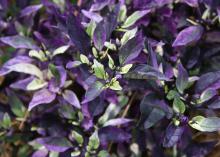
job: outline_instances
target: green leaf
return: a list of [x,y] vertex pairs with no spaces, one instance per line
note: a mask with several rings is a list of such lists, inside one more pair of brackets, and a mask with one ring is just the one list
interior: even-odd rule
[[100,152],[99,150],[98,157],[109,157],[110,156],[108,152],[105,150],[101,150]]
[[134,37],[135,37],[136,34],[138,29],[137,28],[136,26],[135,28],[126,32],[123,36],[121,40],[121,45],[124,45],[126,42]]
[[30,50],[29,52],[29,56],[32,57],[34,57],[38,59],[43,62],[48,60],[45,54],[42,50],[38,51],[36,50]]
[[28,157],[31,152],[31,147],[28,145],[22,145],[24,146],[20,146],[18,151],[17,154],[18,157]]
[[83,113],[79,111],[77,114],[78,116],[78,121],[81,122],[83,121],[84,117]]
[[118,19],[119,22],[122,22],[126,19],[127,9],[126,5],[122,5],[120,8]]
[[59,71],[58,70],[55,65],[50,63],[49,65],[49,69],[54,77],[55,77],[57,81],[59,81],[61,76],[60,75]]
[[197,116],[193,118],[191,118],[193,119],[189,121],[189,125],[193,128],[203,132],[211,132],[218,131],[220,128],[220,118],[216,117],[210,117],[206,118],[202,116]]
[[27,85],[26,89],[31,91],[32,90],[37,90],[42,88],[46,86],[48,83],[43,80],[41,80],[37,78],[34,79]]
[[53,51],[53,57],[57,55],[65,53],[65,52],[69,47],[69,45],[64,45],[66,46],[62,46],[58,48]]
[[59,157],[59,152],[52,151],[49,153],[49,157]]
[[167,95],[166,97],[168,100],[172,100],[176,97],[180,97],[179,96],[178,92],[174,90],[170,90]]
[[16,64],[9,66],[8,65],[8,69],[10,69],[12,71],[23,73],[24,73],[36,76],[41,79],[43,80],[43,74],[41,70],[39,68],[32,64],[28,63],[18,63],[20,64]]
[[110,89],[115,90],[122,90],[122,88],[119,83],[120,82],[117,81],[113,82],[113,83],[110,87]]
[[3,119],[0,124],[3,128],[7,129],[11,127],[11,119],[9,115],[7,114],[9,113],[5,113],[3,117]]
[[174,97],[173,107],[174,111],[178,112],[179,113],[184,113],[186,108],[184,103],[183,103],[181,99],[176,97],[175,99]]
[[75,140],[76,140],[78,144],[82,145],[84,141],[83,138],[83,136],[77,132],[76,131],[72,131],[72,135]]
[[98,136],[98,132],[96,131],[90,136],[89,140],[88,145],[90,149],[90,150],[95,149],[95,150],[98,149],[98,148],[100,144],[99,137]]
[[86,58],[88,57],[82,54],[80,54],[80,59],[82,63],[89,64],[90,63],[88,58]]
[[97,58],[98,58],[98,53],[95,47],[92,47],[92,52],[94,57]]
[[82,153],[78,150],[75,151],[71,153],[71,157],[76,157],[80,155]]
[[12,111],[17,117],[24,117],[25,115],[26,109],[25,107],[19,98],[14,94],[12,94],[11,96],[10,94],[9,104]]
[[129,72],[129,71],[132,67],[134,65],[130,64],[128,64],[120,68],[120,72],[121,74],[125,74]]
[[94,58],[94,62],[93,60],[94,64],[92,66],[93,69],[97,78],[103,79],[107,79],[108,77],[108,76],[105,71],[104,68],[104,66],[95,59]]
[[131,26],[137,22],[135,21],[137,21],[151,11],[149,10],[145,10],[141,11],[136,11],[126,19],[126,20],[122,26],[122,28],[127,28]]
[[[113,90],[122,90],[122,88],[117,80],[114,80],[110,85],[110,87],[109,88]],[[113,79],[114,79],[114,78],[113,77]]]
[[111,50],[115,51],[117,49],[115,44],[109,42],[105,42],[104,45],[106,47]]
[[87,34],[91,37],[89,38],[92,38],[94,33],[95,27],[96,29],[96,25],[95,21],[91,20],[86,29]]
[[174,118],[173,117],[173,122],[175,126],[179,126],[180,125],[180,121],[178,119]]
[[85,157],[90,157],[90,156],[89,152],[86,152],[85,155]]
[[114,66],[114,61],[111,57],[110,55],[107,55],[109,60],[108,63],[108,65],[110,69],[114,69],[115,65]]
[[[38,150],[36,149],[41,149],[42,147],[42,145],[40,144],[35,140],[31,141],[30,140],[29,144],[33,149]],[[36,127],[31,127],[31,131],[35,131],[39,128]]]

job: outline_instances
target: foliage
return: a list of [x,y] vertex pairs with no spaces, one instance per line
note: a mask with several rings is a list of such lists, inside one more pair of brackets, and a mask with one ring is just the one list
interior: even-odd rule
[[220,16],[220,2],[215,0],[84,0],[0,0],[0,126],[0,157],[65,157],[122,157],[129,156],[133,157],[150,156],[154,157],[171,156],[204,157],[216,148],[217,138],[206,140],[197,139],[200,134],[217,136],[220,129],[220,116],[219,112],[220,104],[220,42],[219,38]]

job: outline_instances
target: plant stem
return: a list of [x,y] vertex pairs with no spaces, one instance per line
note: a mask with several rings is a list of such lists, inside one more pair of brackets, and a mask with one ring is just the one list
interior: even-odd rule
[[173,148],[173,157],[177,157],[177,145],[174,145]]
[[24,120],[20,123],[19,128],[20,131],[22,131],[24,127],[24,124],[27,119],[28,115],[29,117],[29,112],[28,109],[25,113]]
[[125,109],[124,112],[123,112],[121,117],[124,118],[127,114],[132,104],[132,102],[133,102],[136,95],[136,91],[132,96]]
[[77,6],[79,6],[79,8],[82,4],[82,0],[78,0],[77,2]]
[[[77,2],[77,6],[80,8],[82,4],[82,0],[78,0]],[[78,11],[76,10],[74,13],[75,17],[76,16],[78,15]]]
[[[121,116],[121,118],[127,117],[126,116],[136,96],[137,92],[135,92],[132,96],[127,105],[124,111]],[[108,152],[110,152],[113,144],[112,141],[109,145],[108,150]],[[120,125],[117,127],[120,128]]]

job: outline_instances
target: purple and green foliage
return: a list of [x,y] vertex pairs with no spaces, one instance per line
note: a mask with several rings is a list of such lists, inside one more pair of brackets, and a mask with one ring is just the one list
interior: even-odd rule
[[0,157],[144,157],[148,156],[157,157],[194,157],[219,156],[218,146],[220,125],[220,2],[216,0],[0,0]]

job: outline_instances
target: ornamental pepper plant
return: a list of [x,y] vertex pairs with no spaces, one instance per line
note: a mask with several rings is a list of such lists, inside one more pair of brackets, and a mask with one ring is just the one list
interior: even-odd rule
[[0,0],[0,157],[219,157],[220,110],[220,0],[215,0]]

